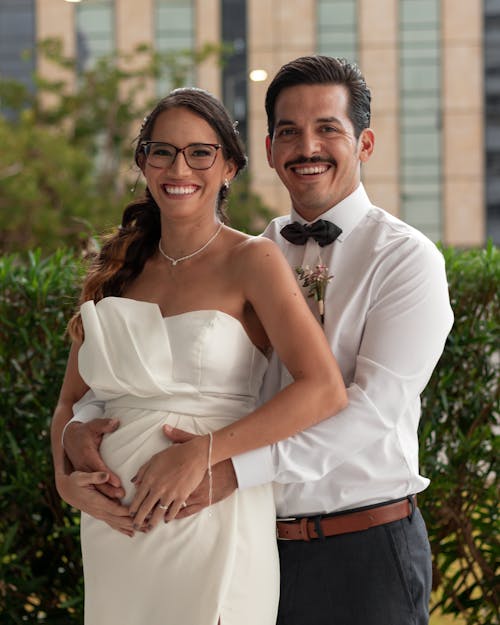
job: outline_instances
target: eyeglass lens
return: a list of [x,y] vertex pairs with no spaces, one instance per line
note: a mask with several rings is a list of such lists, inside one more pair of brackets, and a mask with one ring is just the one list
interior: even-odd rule
[[181,149],[167,143],[153,142],[145,145],[145,152],[150,165],[163,168],[172,166],[178,153],[182,152],[188,166],[194,169],[207,169],[211,167],[215,160],[218,148],[214,145],[200,143],[196,144],[191,144]]

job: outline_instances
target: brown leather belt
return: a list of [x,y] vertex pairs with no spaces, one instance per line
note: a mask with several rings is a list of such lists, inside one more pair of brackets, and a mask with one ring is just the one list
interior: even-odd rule
[[416,508],[416,497],[412,496],[404,499],[356,511],[348,512],[326,517],[317,516],[277,521],[277,538],[283,540],[300,540],[304,541],[348,533],[362,531],[377,526],[410,517]]

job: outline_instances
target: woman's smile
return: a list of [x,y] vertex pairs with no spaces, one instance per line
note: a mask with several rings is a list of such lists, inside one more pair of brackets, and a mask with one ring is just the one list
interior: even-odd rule
[[185,185],[166,183],[161,186],[165,194],[169,196],[175,196],[179,197],[186,196],[192,196],[200,187],[197,185]]

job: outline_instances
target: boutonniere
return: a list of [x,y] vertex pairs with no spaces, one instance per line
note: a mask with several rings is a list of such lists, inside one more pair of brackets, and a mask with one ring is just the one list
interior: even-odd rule
[[306,297],[314,298],[317,303],[321,322],[324,326],[325,311],[324,313],[324,302],[327,283],[334,277],[328,274],[328,267],[321,262],[321,257],[318,263],[312,270],[308,265],[304,267],[300,266],[295,268],[298,278],[302,281],[302,285],[309,289]]

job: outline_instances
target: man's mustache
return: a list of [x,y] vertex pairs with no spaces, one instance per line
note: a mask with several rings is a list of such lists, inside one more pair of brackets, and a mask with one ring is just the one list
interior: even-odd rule
[[287,161],[284,167],[287,168],[298,165],[310,164],[314,164],[319,162],[333,164],[331,165],[336,166],[336,161],[332,158],[319,155],[314,155],[316,156],[310,157],[300,156],[293,160]]

